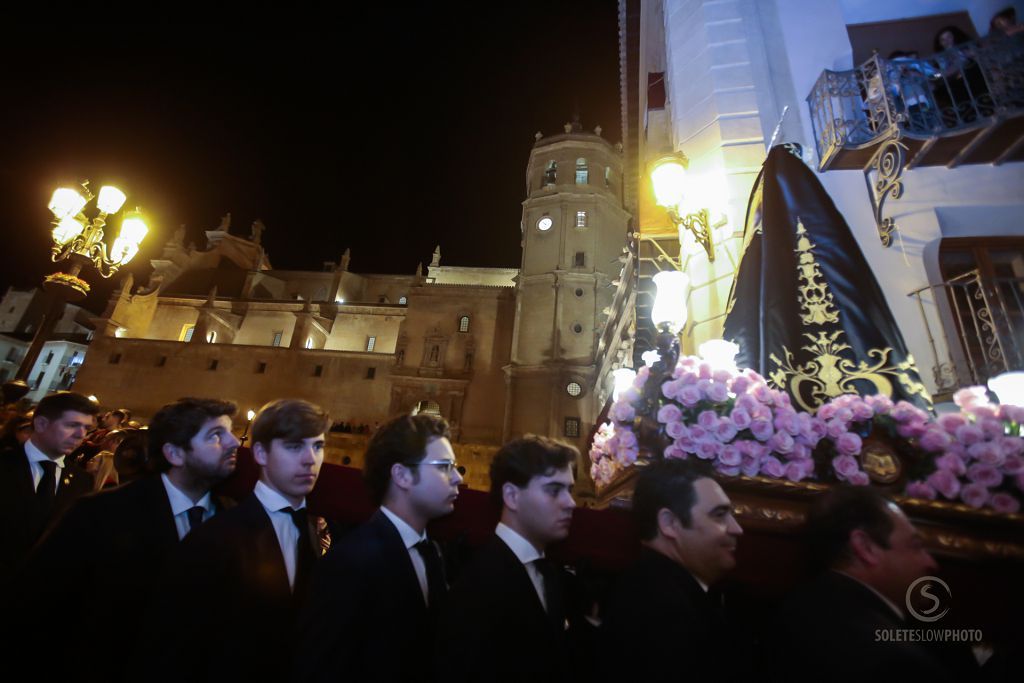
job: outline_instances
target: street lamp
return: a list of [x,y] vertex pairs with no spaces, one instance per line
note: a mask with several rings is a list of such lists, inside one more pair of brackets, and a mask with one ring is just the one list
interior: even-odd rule
[[715,261],[715,255],[712,230],[725,224],[727,220],[724,216],[715,223],[711,223],[711,209],[698,205],[708,199],[698,186],[700,183],[688,175],[689,160],[681,151],[658,158],[652,163],[650,174],[657,204],[667,209],[669,217],[680,230],[680,243],[683,244],[683,229],[690,232],[698,244],[702,246],[707,254],[709,261]]
[[[109,278],[136,255],[148,229],[138,210],[125,212],[119,233],[109,250],[103,238],[108,217],[119,212],[127,196],[115,186],[103,186],[97,195],[93,195],[86,181],[81,184],[81,191],[66,187],[55,189],[48,206],[54,217],[53,240],[51,259],[54,263],[67,261],[67,272],[52,273],[44,278],[43,289],[52,297],[43,319],[19,368],[16,378],[26,381],[43,347],[63,313],[64,303],[83,299],[89,293],[90,285],[78,275],[86,265],[92,264],[103,278]],[[97,215],[90,219],[84,212],[87,205],[96,199]]]
[[240,438],[240,443],[244,446],[246,441],[248,438],[248,433],[253,420],[256,414],[254,410],[251,409],[247,411],[247,423],[242,435]]

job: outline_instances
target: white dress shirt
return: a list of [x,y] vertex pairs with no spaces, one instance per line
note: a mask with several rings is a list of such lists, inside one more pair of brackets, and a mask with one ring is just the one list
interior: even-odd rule
[[30,438],[24,445],[25,452],[29,462],[33,483],[33,490],[37,490],[44,473],[43,467],[40,463],[46,461],[51,461],[57,464],[57,468],[55,471],[55,492],[59,487],[63,474],[63,470],[65,466],[65,456],[54,459],[46,455],[35,446]]
[[[296,526],[290,513],[281,510],[285,508],[293,508],[292,504],[282,495],[259,480],[254,489],[254,493],[268,514],[275,532],[283,557],[290,587],[294,589],[294,585],[297,563],[297,545],[300,535],[299,530]],[[302,509],[307,506],[304,498],[302,502],[296,509]]]
[[429,593],[425,562],[419,551],[414,548],[418,543],[427,539],[426,531],[419,533],[406,522],[394,513],[382,505],[380,510],[391,522],[397,529],[408,552],[426,603],[429,607]]
[[161,478],[169,500],[179,540],[183,539],[191,530],[187,514],[188,510],[195,506],[204,507],[203,522],[207,521],[214,515],[215,509],[209,491],[199,501],[194,502],[184,493],[174,485],[166,474],[162,473]]
[[544,557],[544,553],[539,551],[528,541],[511,528],[499,522],[496,528],[495,533],[512,551],[524,566],[533,584],[544,610],[547,611],[544,587],[544,580],[543,576],[535,564],[535,561]]

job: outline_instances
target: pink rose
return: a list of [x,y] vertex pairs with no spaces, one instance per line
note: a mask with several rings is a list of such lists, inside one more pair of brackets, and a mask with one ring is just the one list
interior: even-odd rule
[[890,412],[890,414],[896,422],[905,422],[914,421],[923,422],[928,420],[930,416],[924,411],[906,401],[898,401]]
[[798,459],[802,459],[809,458],[811,455],[812,449],[806,445],[797,441],[794,445],[790,454],[791,458]]
[[853,422],[853,411],[846,407],[841,407],[836,411],[835,418],[836,420],[840,420],[845,423]]
[[849,455],[841,455],[833,458],[832,461],[833,468],[840,479],[846,480],[856,472],[859,471],[859,466],[855,458]]
[[705,362],[701,362],[697,370],[699,375],[700,379],[705,380],[709,380],[712,378],[713,370],[710,364]]
[[752,420],[750,427],[751,433],[760,441],[765,441],[771,437],[774,431],[771,422],[767,419],[760,418]]
[[739,476],[741,472],[740,467],[730,467],[720,466],[716,468],[721,474],[728,476]]
[[769,477],[779,478],[784,477],[785,469],[781,462],[776,458],[772,456],[765,456],[761,462],[761,473]]
[[758,403],[750,410],[752,419],[763,419],[770,422],[772,419],[772,413],[770,408],[766,405]]
[[954,454],[948,453],[935,459],[935,464],[937,468],[948,471],[957,476],[963,476],[966,472],[966,467],[962,459]]
[[975,508],[981,508],[990,500],[990,492],[985,486],[979,483],[973,483],[967,485],[962,488],[960,496],[964,503]]
[[729,370],[721,369],[717,369],[712,372],[712,378],[714,382],[723,384],[724,385],[728,383],[732,379],[733,375]]
[[665,425],[665,429],[668,436],[674,439],[679,439],[687,436],[689,431],[683,422],[679,421],[673,421],[675,422],[670,422]]
[[922,449],[932,452],[939,451],[943,451],[952,441],[951,436],[938,426],[934,426],[928,428],[921,437],[919,444]]
[[737,395],[744,393],[750,385],[750,380],[743,376],[738,376],[733,379],[730,387],[732,392]]
[[770,404],[773,398],[771,389],[765,383],[760,383],[753,387],[752,395],[760,402],[764,404]]
[[850,456],[858,454],[861,450],[862,446],[862,439],[856,434],[851,432],[847,432],[840,435],[836,441],[836,449],[842,455]]
[[998,420],[998,408],[992,405],[984,404],[986,405],[975,405],[967,409],[967,412],[973,416],[978,423],[986,419],[991,419]]
[[1004,456],[1017,455],[1024,455],[1024,438],[1011,436],[1005,436],[996,441],[1000,451]]
[[822,439],[827,435],[827,424],[822,420],[814,418],[810,425],[810,431],[813,437],[814,442],[816,443]]
[[1000,405],[998,411],[1000,420],[1018,424],[1024,423],[1024,406],[1017,406],[1005,403]]
[[800,481],[812,475],[814,470],[814,464],[812,460],[806,459],[800,459],[789,462],[785,467],[785,477],[792,481]]
[[951,435],[955,434],[957,429],[969,423],[967,419],[962,413],[946,413],[941,415],[936,419],[936,423],[944,430]]
[[906,495],[910,497],[930,500],[934,500],[936,497],[936,491],[929,485],[927,483],[918,481],[909,483],[906,490]]
[[640,400],[641,396],[641,392],[636,388],[631,386],[623,391],[620,395],[620,400],[632,404],[634,404]]
[[729,417],[738,430],[742,430],[748,428],[751,422],[751,417],[748,411],[741,407],[735,407]]
[[754,410],[760,407],[760,406],[756,399],[749,394],[742,394],[737,396],[735,404],[735,408],[742,408],[752,416],[753,416]]
[[853,417],[855,421],[865,421],[872,418],[874,415],[874,411],[870,405],[862,401],[858,401],[852,405]]
[[743,371],[743,372],[746,377],[753,383],[764,383],[765,381],[764,377],[752,369],[748,368]]
[[716,436],[718,440],[724,443],[728,442],[735,438],[738,432],[736,427],[729,418],[720,418],[714,430]]
[[661,387],[661,392],[665,398],[672,399],[677,399],[682,385],[678,380],[669,380],[671,381],[664,382]]
[[939,493],[949,500],[955,500],[960,492],[961,487],[960,482],[956,475],[946,469],[938,469],[926,478],[926,483]]
[[635,411],[632,405],[621,400],[614,403],[609,413],[611,419],[621,422],[631,422],[635,417]]
[[1005,457],[1000,448],[998,442],[985,441],[974,444],[967,449],[968,455],[973,458],[987,465],[1000,466],[1003,462]]
[[772,390],[772,398],[771,402],[773,406],[779,409],[790,408],[790,398],[788,394],[782,391]]
[[697,421],[699,426],[706,430],[711,431],[718,425],[718,416],[716,412],[712,410],[706,410],[699,413]]
[[1024,473],[1024,458],[1018,455],[1013,454],[1005,456],[1002,468],[1005,473],[1009,475],[1016,475]]
[[975,463],[967,468],[967,476],[971,481],[989,488],[995,487],[1001,484],[1004,476],[995,467],[981,463]]
[[996,493],[991,498],[991,507],[997,512],[1004,514],[1012,514],[1020,511],[1020,501],[1012,495],[1005,493]]
[[797,416],[796,411],[788,407],[777,409],[774,425],[777,430],[783,430],[793,437],[800,433],[801,425],[800,420]]
[[981,386],[974,386],[961,389],[954,394],[953,399],[955,404],[962,408],[970,407],[979,404],[983,404],[988,402],[987,391],[985,387]]
[[826,429],[828,436],[834,439],[838,439],[843,434],[847,433],[847,425],[838,418],[834,418],[826,422]]
[[826,421],[832,419],[835,415],[838,407],[833,403],[827,403],[819,408],[816,415],[819,418]]
[[665,458],[680,459],[685,459],[689,456],[685,451],[676,444],[672,444],[665,449],[664,454]]
[[898,425],[896,432],[905,438],[918,438],[923,435],[927,428],[925,421],[916,419],[913,419]]
[[679,422],[682,418],[682,412],[676,404],[668,403],[660,408],[657,414],[657,420],[663,424],[667,424],[673,422]]
[[768,443],[769,447],[776,453],[785,454],[792,452],[794,445],[794,440],[786,431],[780,431],[773,434]]
[[685,407],[692,407],[699,403],[703,397],[699,388],[695,385],[685,385],[679,390],[677,398]]
[[711,438],[711,436],[707,430],[698,425],[694,425],[689,428],[689,436],[695,440],[706,440]]
[[638,370],[634,379],[633,385],[638,388],[642,388],[645,384],[650,374],[650,368],[645,365]]
[[625,428],[618,433],[619,439],[619,448],[634,448],[638,446],[638,440],[636,435],[630,428]]
[[722,445],[716,441],[704,439],[706,440],[702,440],[696,441],[696,455],[700,458],[707,460],[711,460],[717,458]]
[[889,397],[881,394],[865,397],[865,403],[871,407],[876,415],[888,414],[893,409],[893,403]]
[[966,424],[957,428],[955,433],[956,439],[967,447],[984,439],[984,435],[980,428],[971,424]]
[[760,458],[746,453],[742,454],[741,471],[745,476],[752,477],[757,476],[760,470]]
[[622,465],[627,466],[632,465],[636,460],[638,456],[638,449],[634,448],[620,448],[616,455],[618,460]]
[[992,439],[1002,437],[1004,434],[1005,429],[1003,423],[999,420],[995,418],[985,418],[981,420],[979,425],[987,438]]
[[725,402],[728,398],[728,390],[726,384],[717,382],[712,384],[707,388],[706,393],[708,399],[714,402],[719,403]]
[[730,467],[740,466],[743,460],[743,456],[740,451],[735,445],[727,444],[722,447],[718,459],[724,465]]

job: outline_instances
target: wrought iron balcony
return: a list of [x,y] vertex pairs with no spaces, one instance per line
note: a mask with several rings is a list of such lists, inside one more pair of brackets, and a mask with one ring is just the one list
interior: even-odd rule
[[1024,34],[1008,38],[966,43],[924,59],[884,59],[876,55],[851,71],[823,71],[808,98],[821,172],[832,169],[867,169],[876,163],[881,146],[897,140],[901,148],[900,169],[918,166],[974,164],[1024,160]]
[[[959,387],[985,384],[989,378],[1010,370],[1024,370],[1024,278],[986,278],[977,270],[972,270],[944,282],[919,289],[908,294],[918,302],[930,344],[934,363],[932,369],[938,396],[947,395]],[[946,353],[941,353],[936,342],[935,327],[944,343]]]

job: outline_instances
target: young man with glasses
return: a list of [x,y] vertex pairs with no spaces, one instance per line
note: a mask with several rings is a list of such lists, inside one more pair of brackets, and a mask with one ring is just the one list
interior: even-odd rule
[[300,621],[296,680],[430,681],[436,615],[448,590],[438,546],[425,535],[429,521],[452,512],[462,478],[457,469],[447,421],[429,414],[396,417],[375,431],[366,451],[364,477],[379,510],[367,522],[334,544],[316,570],[306,610]]

